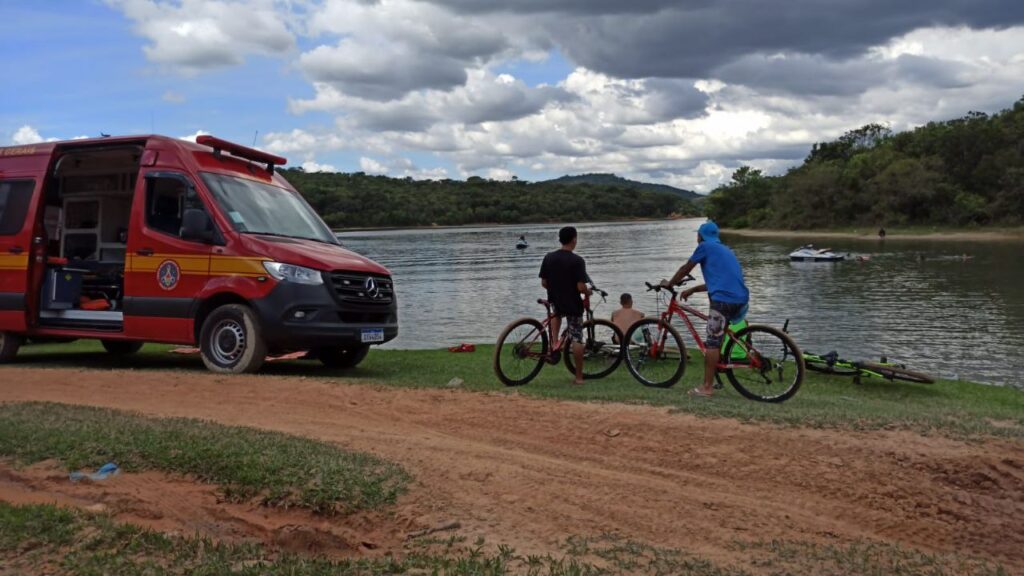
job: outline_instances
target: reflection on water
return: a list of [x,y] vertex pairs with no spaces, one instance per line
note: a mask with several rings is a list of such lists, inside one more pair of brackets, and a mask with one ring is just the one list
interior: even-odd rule
[[[790,331],[805,350],[823,353],[834,349],[847,359],[871,359],[883,355],[940,375],[994,383],[1016,383],[1024,369],[1024,293],[1019,259],[1024,247],[1018,242],[938,242],[889,240],[826,240],[835,251],[870,257],[864,262],[817,263],[789,262],[787,255],[807,239],[724,237],[741,260],[752,295],[750,321],[779,325],[789,318]],[[388,346],[407,348],[433,348],[461,342],[493,342],[503,326],[516,317],[543,313],[535,299],[544,296],[537,274],[543,254],[557,247],[557,225],[527,225],[478,228],[357,232],[341,233],[342,243],[382,263],[393,272],[399,297],[401,336]],[[702,219],[680,221],[581,225],[578,251],[586,260],[591,277],[613,297],[596,309],[601,317],[610,315],[622,291],[632,292],[637,307],[646,312],[654,312],[654,297],[644,293],[644,282],[669,277],[696,247],[696,230]],[[520,234],[525,234],[531,247],[518,251],[514,244]]]

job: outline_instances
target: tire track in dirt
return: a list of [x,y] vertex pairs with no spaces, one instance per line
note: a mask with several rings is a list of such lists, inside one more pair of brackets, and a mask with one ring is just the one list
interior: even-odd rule
[[879,539],[924,549],[984,557],[1024,570],[1024,444],[1003,439],[972,443],[902,432],[862,432],[780,428],[668,413],[664,408],[615,404],[587,404],[536,399],[515,395],[387,388],[333,383],[322,379],[261,376],[227,377],[198,373],[25,369],[0,369],[0,401],[42,400],[135,410],[157,416],[187,416],[275,430],[332,441],[401,463],[415,475],[416,483],[400,504],[401,513],[424,527],[458,520],[465,535],[513,545],[521,552],[554,552],[567,535],[612,531],[657,545],[676,547],[722,562],[739,553],[731,545],[734,540],[785,539],[832,543],[864,538]]

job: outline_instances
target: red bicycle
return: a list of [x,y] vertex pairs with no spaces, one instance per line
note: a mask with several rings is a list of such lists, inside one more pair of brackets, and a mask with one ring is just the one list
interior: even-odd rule
[[[718,372],[724,374],[740,394],[749,399],[766,402],[782,402],[795,395],[803,381],[805,366],[801,352],[787,333],[769,326],[751,325],[734,332],[727,327]],[[663,290],[671,294],[667,309],[657,317],[642,319],[631,326],[625,337],[625,358],[629,372],[645,386],[668,388],[681,379],[686,367],[686,350],[682,337],[671,323],[673,316],[680,316],[702,353],[707,349],[690,316],[706,321],[708,316],[692,307],[679,302],[675,288],[657,286],[647,283],[648,291],[655,291],[659,299],[659,309]],[[681,285],[694,280],[693,276],[686,276]]]
[[[493,364],[496,375],[506,386],[518,386],[526,384],[536,377],[545,363],[557,364],[559,355],[564,356],[564,364],[571,374],[575,375],[576,371],[573,354],[568,344],[569,336],[567,326],[553,348],[549,348],[549,328],[552,318],[552,308],[549,301],[539,298],[537,302],[545,307],[547,313],[542,321],[531,318],[521,318],[509,324],[502,332],[497,341]],[[583,299],[586,318],[582,325],[584,353],[582,370],[584,379],[602,378],[615,370],[622,360],[622,334],[617,326],[605,319],[595,319],[589,295]],[[608,294],[591,283],[591,289],[605,301]]]

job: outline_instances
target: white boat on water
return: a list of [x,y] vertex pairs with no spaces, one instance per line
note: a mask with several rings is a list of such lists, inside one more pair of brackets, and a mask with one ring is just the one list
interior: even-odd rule
[[524,249],[528,247],[528,242],[524,239],[520,239],[516,244],[516,249]]
[[833,252],[830,248],[816,248],[812,245],[808,244],[796,250],[789,255],[792,261],[829,262],[841,261],[845,259],[846,255]]

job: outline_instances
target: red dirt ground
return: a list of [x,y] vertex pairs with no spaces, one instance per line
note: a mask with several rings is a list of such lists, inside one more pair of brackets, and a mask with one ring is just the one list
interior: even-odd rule
[[[513,545],[519,552],[555,552],[568,535],[612,531],[646,543],[682,549],[721,562],[738,554],[732,542],[771,539],[840,543],[864,538],[1000,561],[1013,571],[1024,570],[1024,444],[1002,439],[971,443],[903,432],[863,432],[781,428],[671,414],[665,408],[541,400],[512,395],[340,385],[325,380],[263,376],[227,377],[206,374],[9,368],[0,371],[0,402],[40,400],[133,410],[156,416],[186,416],[274,430],[326,440],[399,462],[417,479],[399,504],[395,521],[380,517],[332,520],[215,503],[212,490],[165,477],[158,484],[178,486],[192,504],[163,529],[180,530],[226,514],[224,526],[209,522],[209,534],[226,538],[252,536],[275,543],[275,533],[304,525],[312,534],[287,547],[376,554],[398,547],[406,532],[457,521],[464,536]],[[95,502],[55,479],[52,471],[0,472],[0,498],[30,498],[33,491],[79,505]],[[130,499],[117,490],[109,497],[112,510],[145,524],[147,509],[167,520],[167,495],[146,493],[141,479],[128,481]]]

